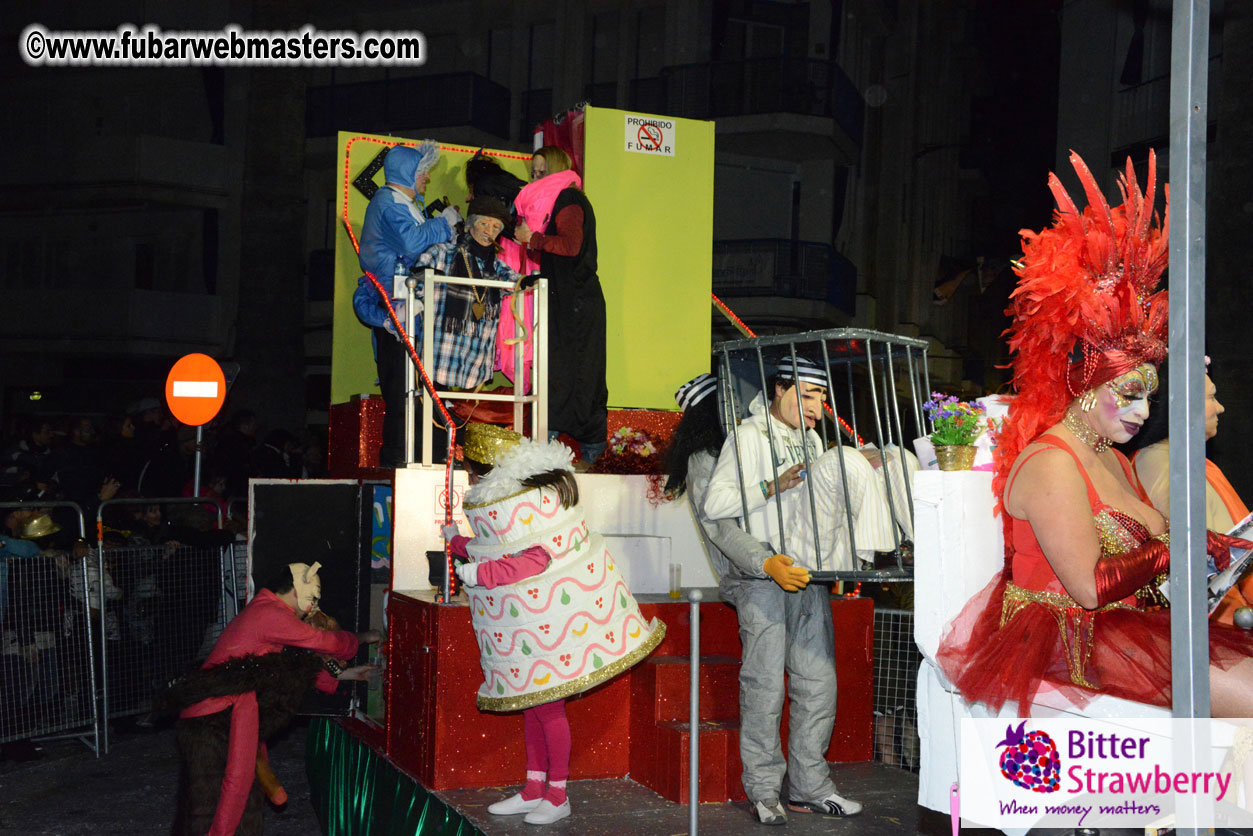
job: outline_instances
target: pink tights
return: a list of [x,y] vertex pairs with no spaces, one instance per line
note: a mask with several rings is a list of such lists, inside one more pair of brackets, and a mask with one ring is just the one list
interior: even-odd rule
[[[526,748],[527,782],[521,794],[524,799],[533,799],[543,793],[551,803],[558,806],[566,800],[565,786],[568,778],[571,747],[571,736],[563,699],[523,710],[525,744]],[[544,791],[545,778],[548,787]]]

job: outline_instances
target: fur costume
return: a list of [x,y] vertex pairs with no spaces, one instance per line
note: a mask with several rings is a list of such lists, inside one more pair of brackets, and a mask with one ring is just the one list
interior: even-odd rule
[[[256,692],[259,710],[259,739],[263,741],[277,733],[291,722],[323,666],[319,656],[308,651],[291,648],[277,653],[251,655],[229,660],[211,668],[194,670],[172,681],[159,695],[158,704],[163,712],[176,713],[207,698]],[[204,716],[179,719],[176,727],[182,765],[179,782],[179,800],[173,832],[181,836],[208,833],[215,817],[223,773],[226,769],[232,712],[228,710]],[[261,834],[264,794],[260,782],[253,784],[237,832],[246,836]]]

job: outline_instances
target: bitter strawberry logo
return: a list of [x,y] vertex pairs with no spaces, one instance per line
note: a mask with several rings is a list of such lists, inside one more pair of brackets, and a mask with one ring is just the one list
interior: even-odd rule
[[1060,776],[1060,760],[1057,746],[1047,733],[1037,730],[1025,731],[1025,721],[1015,729],[1011,725],[1006,727],[1006,738],[996,745],[1004,748],[1001,752],[999,762],[1002,775],[1014,784],[1034,792],[1051,793],[1059,790]]

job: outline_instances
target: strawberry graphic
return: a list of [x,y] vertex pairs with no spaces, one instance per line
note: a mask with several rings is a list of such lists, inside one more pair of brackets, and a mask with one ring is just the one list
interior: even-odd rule
[[1014,784],[1034,792],[1049,793],[1059,790],[1060,762],[1057,746],[1047,733],[1037,730],[1025,731],[1025,720],[1016,728],[1007,726],[1005,739],[996,745],[1004,748],[1001,753],[999,763],[1002,775]]

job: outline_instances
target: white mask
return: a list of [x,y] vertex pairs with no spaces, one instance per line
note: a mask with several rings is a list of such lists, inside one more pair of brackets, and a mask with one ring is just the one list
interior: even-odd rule
[[300,615],[306,615],[317,610],[320,599],[321,583],[317,573],[321,565],[319,561],[310,566],[303,563],[292,563],[287,565],[293,576],[293,588],[297,595],[297,608]]

